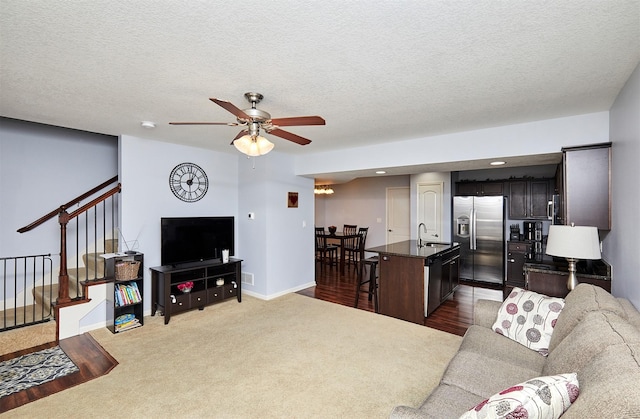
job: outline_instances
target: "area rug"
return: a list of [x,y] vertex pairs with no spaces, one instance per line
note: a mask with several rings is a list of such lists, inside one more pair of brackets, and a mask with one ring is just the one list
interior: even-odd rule
[[[241,303],[231,300],[173,316],[166,326],[161,316],[145,317],[144,326],[115,335],[105,328],[92,331],[91,335],[119,363],[109,374],[11,410],[2,418],[65,417],[95,417],[132,418],[146,417],[213,418],[387,418],[395,405],[417,406],[438,384],[444,370],[460,345],[461,337],[389,317],[296,294],[290,294],[268,301],[244,295]],[[121,410],[123,397],[127,397],[126,411]]]
[[0,398],[22,390],[48,382],[75,372],[79,370],[77,366],[69,359],[59,346],[53,347],[28,354],[12,359],[0,362]]

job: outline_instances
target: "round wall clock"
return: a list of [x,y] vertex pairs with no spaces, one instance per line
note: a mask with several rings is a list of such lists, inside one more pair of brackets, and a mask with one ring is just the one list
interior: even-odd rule
[[195,202],[204,197],[208,189],[208,179],[206,174],[202,168],[193,163],[180,163],[171,172],[169,178],[169,186],[174,195],[179,199],[186,202]]

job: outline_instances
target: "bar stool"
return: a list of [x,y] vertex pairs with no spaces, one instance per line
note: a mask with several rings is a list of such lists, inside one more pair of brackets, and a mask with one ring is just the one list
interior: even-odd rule
[[[354,307],[357,308],[361,286],[368,283],[369,284],[368,297],[369,302],[373,297],[374,305],[374,311],[379,314],[377,289],[378,291],[377,274],[378,256],[374,256],[366,259],[360,260],[360,268],[358,278],[358,285],[356,290],[356,294]],[[365,280],[364,271],[365,266],[369,266],[369,274],[368,279]]]

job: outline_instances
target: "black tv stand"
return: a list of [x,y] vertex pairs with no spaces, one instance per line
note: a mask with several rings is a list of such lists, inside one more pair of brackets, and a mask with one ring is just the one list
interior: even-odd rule
[[[208,305],[224,301],[235,296],[238,302],[241,302],[241,259],[230,258],[228,263],[222,263],[220,259],[192,262],[184,264],[151,267],[152,317],[159,311],[164,314],[164,323],[168,325],[171,315],[197,308],[201,310]],[[188,292],[184,292],[180,288],[190,282],[194,285]]]

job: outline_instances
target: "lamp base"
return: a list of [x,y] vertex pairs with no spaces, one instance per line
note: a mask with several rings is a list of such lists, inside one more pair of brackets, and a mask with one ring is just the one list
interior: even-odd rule
[[569,264],[568,268],[569,270],[569,274],[567,282],[567,287],[569,290],[573,290],[578,284],[578,282],[576,274],[576,264],[579,260],[575,258],[567,258],[567,260]]

